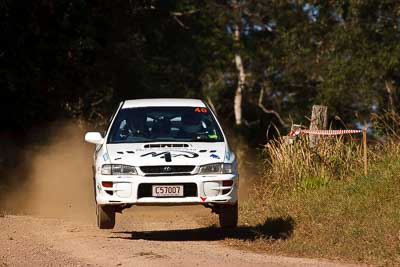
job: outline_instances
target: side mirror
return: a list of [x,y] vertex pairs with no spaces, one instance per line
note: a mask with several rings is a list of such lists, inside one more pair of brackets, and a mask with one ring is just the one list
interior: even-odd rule
[[87,132],[85,135],[85,141],[90,142],[88,143],[98,144],[102,144],[104,140],[103,139],[102,135],[98,132]]

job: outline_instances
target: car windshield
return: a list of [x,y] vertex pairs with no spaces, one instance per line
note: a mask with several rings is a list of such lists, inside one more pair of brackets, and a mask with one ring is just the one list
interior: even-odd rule
[[112,126],[108,139],[108,143],[126,143],[149,142],[161,142],[165,141],[182,142],[224,142],[222,133],[211,112],[206,107],[139,107],[137,108],[128,108],[120,110]]

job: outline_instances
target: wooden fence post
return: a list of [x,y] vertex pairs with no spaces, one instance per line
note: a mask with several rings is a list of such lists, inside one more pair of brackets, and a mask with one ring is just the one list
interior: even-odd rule
[[363,144],[364,160],[364,174],[366,177],[368,173],[367,152],[367,126],[365,126],[365,128],[363,130]]
[[[326,130],[328,126],[328,112],[327,114],[328,107],[326,106],[317,105],[313,105],[310,126],[310,130]],[[309,137],[310,145],[312,146],[316,145],[319,136],[310,134]]]

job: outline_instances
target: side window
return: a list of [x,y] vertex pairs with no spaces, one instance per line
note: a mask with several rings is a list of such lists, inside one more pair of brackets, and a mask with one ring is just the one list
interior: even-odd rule
[[119,124],[116,125],[118,125],[113,134],[113,139],[117,141],[126,140],[130,133],[129,128],[127,125],[127,120],[125,119],[123,119],[120,121],[115,122]]
[[103,132],[103,137],[105,137],[107,133],[111,126],[111,123],[113,119],[116,115],[121,106],[122,106],[123,102],[122,103],[121,101],[115,110],[111,115],[109,119],[108,118],[108,123],[106,128],[105,129],[104,134]]

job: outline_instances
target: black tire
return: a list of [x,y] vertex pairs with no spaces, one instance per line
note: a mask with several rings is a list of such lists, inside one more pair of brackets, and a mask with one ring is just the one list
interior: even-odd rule
[[115,225],[115,210],[113,206],[104,206],[96,205],[97,223],[99,229],[113,229]]
[[227,229],[229,228],[233,228],[237,227],[238,221],[238,205],[237,203],[234,205],[221,205],[219,215],[219,220],[221,228]]

